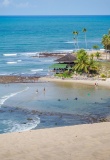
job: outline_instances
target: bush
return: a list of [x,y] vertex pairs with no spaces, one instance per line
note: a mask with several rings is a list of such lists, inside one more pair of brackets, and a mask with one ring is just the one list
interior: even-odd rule
[[100,76],[102,78],[106,78],[106,75],[102,73]]
[[55,74],[55,76],[60,77],[66,78],[70,78],[72,76],[72,72],[68,71],[66,71],[61,74]]

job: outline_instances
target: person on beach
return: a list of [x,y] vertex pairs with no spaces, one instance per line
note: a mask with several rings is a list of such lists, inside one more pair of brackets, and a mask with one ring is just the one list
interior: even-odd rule
[[36,93],[38,93],[38,89],[37,88]]
[[45,91],[45,86],[44,88],[44,93]]

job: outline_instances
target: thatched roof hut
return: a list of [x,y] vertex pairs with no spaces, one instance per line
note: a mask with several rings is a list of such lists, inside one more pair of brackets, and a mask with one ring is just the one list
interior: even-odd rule
[[68,54],[60,58],[55,60],[56,62],[63,63],[73,63],[76,59],[75,55],[71,54]]

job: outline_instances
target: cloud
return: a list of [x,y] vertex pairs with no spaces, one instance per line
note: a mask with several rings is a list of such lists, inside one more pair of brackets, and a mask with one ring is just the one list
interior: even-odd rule
[[7,6],[12,2],[9,0],[3,0],[2,4],[5,6]]

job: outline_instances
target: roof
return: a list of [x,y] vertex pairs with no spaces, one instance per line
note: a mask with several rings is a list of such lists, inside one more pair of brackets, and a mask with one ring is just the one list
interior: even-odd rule
[[66,62],[64,63],[68,62],[66,63],[74,62],[76,59],[75,55],[71,54],[66,54],[66,55],[60,58],[55,60],[57,62],[63,63]]
[[66,68],[67,64],[63,64],[57,63],[58,64],[54,64],[49,67],[49,68],[53,68],[57,69],[62,68],[60,69]]

